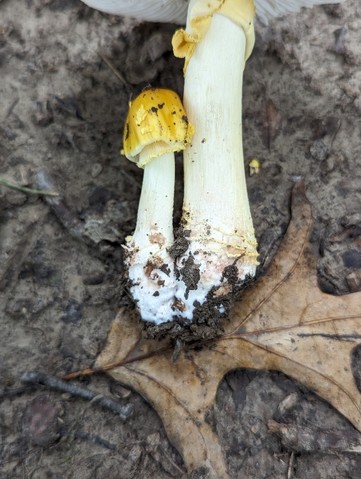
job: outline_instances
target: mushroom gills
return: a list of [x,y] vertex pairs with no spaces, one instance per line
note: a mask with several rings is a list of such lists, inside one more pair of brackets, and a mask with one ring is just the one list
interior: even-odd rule
[[186,18],[188,3],[184,0],[81,0],[86,4],[91,7],[110,14],[131,17],[141,20],[153,22],[166,22],[179,24],[183,24]]

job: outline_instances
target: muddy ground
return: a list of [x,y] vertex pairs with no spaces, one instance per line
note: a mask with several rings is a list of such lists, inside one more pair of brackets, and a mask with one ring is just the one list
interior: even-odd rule
[[[114,413],[82,399],[43,388],[25,389],[19,379],[26,370],[54,375],[90,365],[104,345],[107,330],[120,305],[130,304],[124,281],[121,243],[134,229],[142,172],[119,155],[122,127],[130,95],[150,84],[182,91],[182,63],[171,56],[170,41],[174,25],[143,24],[98,13],[75,0],[1,0],[0,5],[0,176],[20,185],[34,187],[37,173],[46,170],[56,191],[62,193],[69,210],[58,204],[59,221],[50,205],[40,197],[0,187],[0,478],[65,479],[185,478],[183,461],[167,440],[161,422],[150,406],[136,393],[123,388],[104,375],[85,379],[80,384],[135,408],[133,416],[124,422]],[[248,178],[249,195],[264,268],[267,264],[288,225],[290,192],[295,177],[304,177],[315,220],[313,241],[319,245],[319,277],[322,288],[336,295],[361,290],[361,176],[360,171],[361,147],[361,7],[358,0],[347,0],[343,6],[324,6],[283,18],[267,27],[259,25],[256,47],[246,67],[244,90],[244,159],[258,158],[262,163],[261,173]],[[336,454],[313,450],[305,452],[284,445],[266,427],[271,418],[313,428],[324,427],[350,433],[352,426],[326,403],[295,382],[276,372],[236,371],[226,377],[219,389],[213,420],[219,434],[232,478],[290,478],[295,479],[360,478],[361,456],[340,451]],[[180,217],[182,180],[178,180],[175,225]],[[120,73],[119,79],[103,59],[107,58]]]

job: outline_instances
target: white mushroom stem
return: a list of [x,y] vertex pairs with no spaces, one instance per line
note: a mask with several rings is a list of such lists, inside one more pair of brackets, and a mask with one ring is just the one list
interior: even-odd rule
[[229,292],[229,286],[224,278],[225,268],[233,264],[238,268],[237,276],[240,281],[255,274],[257,260],[256,243],[246,187],[243,159],[242,132],[242,91],[246,38],[242,28],[225,16],[215,13],[213,17],[208,31],[196,47],[191,57],[186,71],[184,93],[184,102],[190,122],[195,125],[195,133],[190,147],[185,150],[184,155],[185,180],[183,222],[184,230],[189,231],[189,248],[177,263],[181,272],[183,267],[190,260],[198,266],[200,275],[196,289],[189,288],[186,280],[178,290],[178,297],[186,305],[184,316],[191,320],[193,313],[195,300],[201,305],[212,288],[217,288],[220,296]]
[[172,218],[173,214],[175,165],[174,158],[174,153],[168,153],[151,160],[144,168],[144,175],[138,211],[136,228],[133,236],[127,238],[126,248],[128,252],[127,259],[129,278],[132,284],[131,289],[132,296],[137,303],[142,319],[158,323],[170,320],[174,313],[172,308],[174,301],[176,284],[174,274],[174,263],[167,250],[174,242]]
[[[175,166],[174,153],[167,153],[153,159],[145,165],[144,170],[142,188],[138,209],[137,223],[133,238],[139,248],[143,248],[155,244],[163,247],[168,247],[174,242],[172,219],[173,215]],[[154,242],[153,233],[159,234],[159,241]],[[141,151],[139,163],[141,162],[143,154]]]

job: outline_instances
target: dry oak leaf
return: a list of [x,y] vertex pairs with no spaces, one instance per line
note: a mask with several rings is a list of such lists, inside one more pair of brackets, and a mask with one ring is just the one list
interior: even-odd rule
[[352,351],[361,341],[361,292],[343,296],[334,296],[321,292],[317,285],[316,260],[308,240],[312,225],[311,208],[304,194],[302,183],[295,185],[292,202],[292,219],[280,248],[266,274],[245,292],[241,300],[235,304],[223,335],[211,341],[186,345],[175,362],[171,344],[142,339],[141,326],[133,314],[122,310],[113,322],[108,338],[108,344],[97,360],[96,367],[109,372],[118,381],[135,389],[151,403],[162,420],[169,439],[181,454],[189,472],[207,468],[210,477],[228,478],[227,470],[218,437],[206,420],[207,413],[213,405],[219,383],[227,372],[236,368],[278,370],[311,388],[330,403],[361,432],[361,396],[352,373],[351,359]]

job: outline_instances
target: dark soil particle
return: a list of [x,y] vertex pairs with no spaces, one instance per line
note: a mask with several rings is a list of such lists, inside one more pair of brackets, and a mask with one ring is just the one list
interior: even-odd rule
[[200,278],[199,266],[194,259],[193,255],[189,255],[182,268],[179,269],[179,274],[180,278],[185,284],[187,288],[185,295],[186,300],[190,290],[196,290],[199,282]]
[[188,249],[189,241],[183,236],[177,236],[172,246],[168,250],[170,255],[174,258],[182,256],[186,251]]

